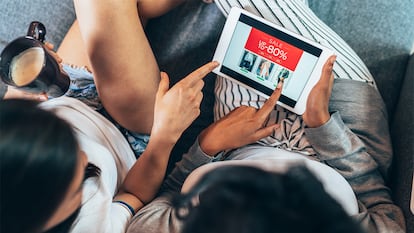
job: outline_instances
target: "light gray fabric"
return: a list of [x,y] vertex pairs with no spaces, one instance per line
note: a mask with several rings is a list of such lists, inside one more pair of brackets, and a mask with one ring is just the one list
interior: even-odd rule
[[366,147],[368,152],[379,165],[379,169],[384,179],[388,180],[389,170],[392,160],[393,153],[389,131],[387,112],[383,101],[377,90],[367,85],[348,80],[344,80],[335,80],[329,107],[330,107],[330,111],[338,111],[346,125],[362,140]]

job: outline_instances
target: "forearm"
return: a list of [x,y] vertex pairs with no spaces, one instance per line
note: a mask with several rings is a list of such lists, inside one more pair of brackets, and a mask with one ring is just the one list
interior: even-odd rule
[[131,221],[127,232],[179,232],[181,228],[182,222],[177,217],[172,202],[172,197],[181,191],[181,188],[186,178],[193,170],[202,165],[211,162],[213,158],[205,154],[201,149],[197,141],[182,158],[182,160],[178,163],[174,169],[164,182],[161,194],[155,199],[141,209]]
[[120,198],[127,198],[124,200],[133,205],[134,209],[138,209],[152,200],[158,192],[165,176],[166,166],[167,168],[170,153],[174,145],[174,142],[164,140],[163,138],[154,136],[150,140],[146,149],[133,166],[128,173],[120,189],[120,192],[115,199]]
[[[168,155],[171,151],[174,144],[156,144],[157,139],[149,143],[145,151],[130,170],[119,192],[114,199],[123,201],[129,204],[136,211],[140,210],[143,206],[151,201],[155,196],[157,194],[165,176],[165,172],[168,162]],[[193,170],[202,165],[211,162],[213,158],[202,152],[197,141],[190,149],[188,153],[184,155],[182,159],[176,166],[170,175],[168,176],[163,185],[163,193],[161,196],[162,200],[164,196],[168,196],[172,193],[179,193],[184,182],[187,177]]]
[[321,162],[325,163],[339,172],[349,182],[355,193],[360,203],[360,215],[355,217],[360,219],[367,229],[374,230],[380,232],[400,232],[404,225],[400,220],[401,213],[398,207],[394,205],[391,199],[389,188],[385,186],[383,178],[378,169],[378,166],[374,159],[366,152],[365,147],[361,140],[348,128],[343,123],[338,113],[334,113],[329,121],[320,127],[316,128],[307,128],[305,132],[308,139],[317,153]]

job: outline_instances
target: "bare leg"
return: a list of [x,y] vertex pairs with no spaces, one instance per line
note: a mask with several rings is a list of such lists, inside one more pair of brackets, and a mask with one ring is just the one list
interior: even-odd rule
[[[90,62],[85,48],[83,39],[82,39],[78,21],[76,19],[75,21],[64,38],[57,51],[60,57],[63,59],[64,63],[71,64],[82,67],[85,66],[91,69]],[[148,19],[152,18],[157,17],[167,12],[171,9],[184,2],[186,0],[160,0],[156,1],[150,0],[140,0],[137,5],[141,20],[144,24]]]
[[80,33],[79,25],[77,19],[75,21],[64,38],[57,51],[58,54],[62,59],[64,63],[71,64],[82,67],[85,66],[91,69],[91,67],[87,53],[84,44],[83,40]]
[[[79,22],[79,27],[85,47],[94,75],[98,91],[103,104],[106,109],[116,121],[126,128],[141,133],[150,133],[153,121],[154,103],[160,77],[159,69],[143,29],[140,18],[154,17],[165,12],[183,1],[179,0],[170,1],[166,0],[158,1],[146,0],[137,2],[136,0],[119,1],[103,0],[75,0],[75,6]],[[61,51],[65,51],[65,43]],[[75,27],[71,32],[77,32]],[[77,47],[72,45],[68,48]]]
[[164,14],[169,11],[169,10],[186,1],[187,0],[138,0],[137,4],[143,24],[145,24],[147,20],[148,19],[160,16],[160,15]]

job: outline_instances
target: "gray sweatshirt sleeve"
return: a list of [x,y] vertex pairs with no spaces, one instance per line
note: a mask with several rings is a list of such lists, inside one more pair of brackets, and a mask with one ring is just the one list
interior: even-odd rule
[[132,219],[127,231],[131,233],[177,233],[181,232],[181,223],[177,218],[171,202],[171,198],[174,194],[179,193],[184,182],[188,175],[195,169],[204,164],[212,162],[215,158],[207,155],[202,151],[198,143],[197,139],[195,143],[183,157],[181,161],[177,163],[174,169],[164,182],[159,196],[140,210]]
[[326,124],[318,128],[306,128],[305,132],[309,141],[319,156],[320,161],[335,169],[349,182],[357,197],[360,210],[360,213],[355,218],[362,223],[365,228],[370,232],[387,233],[394,233],[405,232],[405,225],[403,216],[401,210],[391,200],[390,190],[385,184],[383,177],[378,168],[378,164],[367,151],[363,143],[343,122],[337,111]]
[[8,89],[8,85],[4,83],[4,82],[0,80],[0,99],[1,101],[4,97]]
[[203,165],[211,162],[217,158],[208,155],[203,152],[200,147],[197,139],[193,146],[189,150],[177,164],[171,173],[168,177],[163,184],[162,188],[162,192],[176,193],[180,192],[182,186],[185,180],[190,173],[195,169]]

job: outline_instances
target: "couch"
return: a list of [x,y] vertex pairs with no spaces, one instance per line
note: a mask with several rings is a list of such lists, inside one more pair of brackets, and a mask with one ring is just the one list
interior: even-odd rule
[[[345,1],[337,0],[309,0],[309,5],[320,18],[347,41],[367,65],[376,80],[379,91],[385,103],[387,109],[394,154],[391,175],[389,182],[395,203],[401,207],[405,215],[408,233],[414,233],[414,217],[409,208],[412,189],[414,148],[414,21],[412,17],[414,13],[414,2],[410,0],[398,0],[394,1],[382,0],[375,1],[371,0],[364,1],[354,0]],[[184,4],[165,15],[150,21],[145,28],[161,69],[169,73],[173,84],[196,68],[211,60],[220,32],[225,20],[221,13],[214,4],[207,4],[199,0],[190,0]],[[2,0],[0,7],[0,50],[14,38],[24,35],[31,20],[37,20],[43,22],[47,28],[47,40],[58,46],[75,17],[72,0],[62,0],[58,3],[50,0]],[[175,147],[170,160],[169,172],[175,163],[194,141],[199,132],[213,121],[212,108],[214,103],[213,90],[215,76],[210,74],[205,80],[204,94],[205,98],[202,103],[202,114],[183,135]]]

